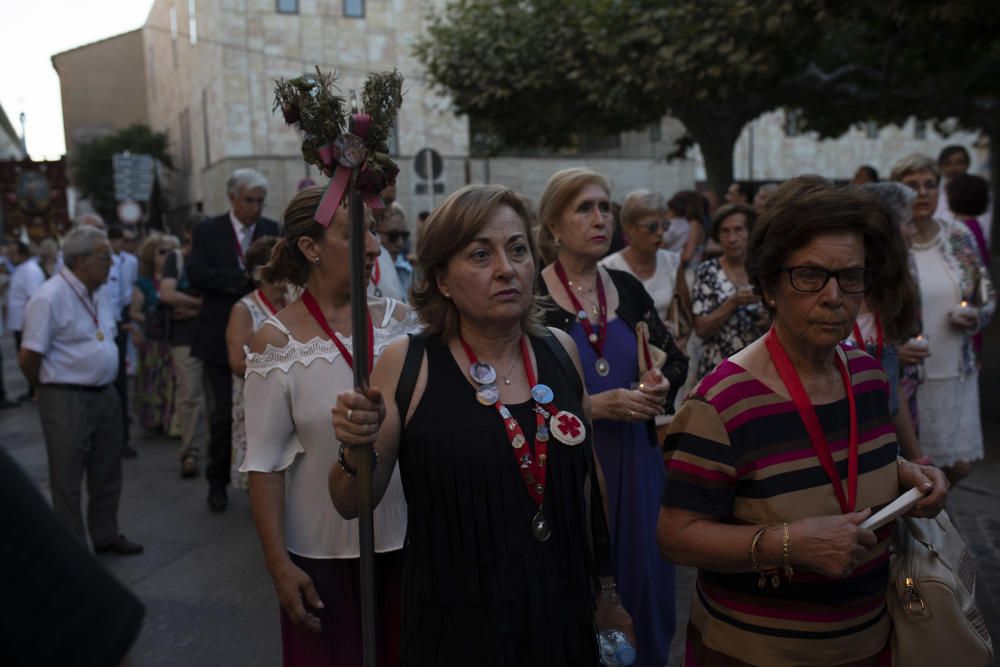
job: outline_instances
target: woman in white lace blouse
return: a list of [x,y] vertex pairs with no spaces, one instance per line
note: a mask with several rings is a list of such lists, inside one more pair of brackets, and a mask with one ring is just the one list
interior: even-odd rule
[[[327,229],[312,219],[325,189],[316,186],[297,193],[284,214],[285,232],[261,277],[272,282],[284,280],[305,288],[301,296],[274,317],[269,318],[254,337],[248,353],[245,390],[247,451],[242,470],[249,473],[252,511],[266,561],[280,601],[283,665],[362,665],[357,522],[342,519],[328,499],[327,476],[337,463],[339,446],[329,415],[335,396],[353,387],[352,363],[370,363],[390,341],[416,328],[406,306],[392,300],[369,296],[372,347],[368,350],[352,350],[349,292],[349,230],[347,210],[341,206]],[[406,507],[396,471],[384,498],[375,511],[375,541],[380,620],[379,651],[389,665],[398,663],[398,650],[403,542],[406,530]],[[374,234],[367,236],[366,257],[369,272],[380,251]]]

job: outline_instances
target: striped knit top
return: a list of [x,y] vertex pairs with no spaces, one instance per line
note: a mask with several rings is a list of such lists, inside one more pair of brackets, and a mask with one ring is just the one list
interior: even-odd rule
[[[726,359],[692,391],[675,418],[665,442],[668,478],[662,504],[719,518],[724,523],[744,525],[779,524],[816,516],[842,514],[831,483],[822,467],[793,402],[772,390],[740,366]],[[782,580],[779,588],[760,588],[748,562],[744,573],[699,572],[691,617],[705,648],[754,665],[840,665],[880,653],[889,638],[890,622],[884,603],[888,575],[891,526],[877,531],[878,544],[846,579],[833,579],[808,571],[796,571],[791,581]],[[844,346],[858,409],[859,457],[857,508],[877,510],[898,496],[897,443],[888,410],[888,384],[879,363],[863,351]],[[829,444],[832,457],[846,486],[849,425],[847,397],[815,408]]]

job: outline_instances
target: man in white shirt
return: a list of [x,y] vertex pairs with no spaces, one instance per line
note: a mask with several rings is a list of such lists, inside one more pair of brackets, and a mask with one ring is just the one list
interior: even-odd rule
[[[46,280],[45,274],[37,258],[31,258],[29,246],[19,241],[12,244],[13,250],[10,254],[10,261],[15,267],[11,277],[7,295],[7,320],[8,328],[14,333],[15,351],[20,349],[25,310],[28,301],[35,292]],[[18,404],[32,395],[30,391],[13,401],[8,401],[0,402],[0,407],[7,407]]]
[[107,279],[113,256],[104,231],[90,226],[79,226],[66,235],[63,246],[64,268],[42,285],[30,299],[26,309],[19,365],[33,387],[39,391],[39,414],[46,446],[54,511],[81,540],[86,540],[81,504],[81,479],[86,473],[88,489],[87,532],[97,553],[135,554],[142,551],[142,546],[128,540],[118,531],[117,514],[122,482],[122,406],[112,385],[118,370],[118,351],[114,341],[117,325],[110,301],[96,294]]

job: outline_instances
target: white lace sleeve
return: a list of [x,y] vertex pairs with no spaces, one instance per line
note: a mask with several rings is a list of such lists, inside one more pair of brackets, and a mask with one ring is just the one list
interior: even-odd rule
[[241,472],[275,472],[284,470],[290,466],[297,455],[305,451],[295,432],[287,372],[278,371],[267,373],[247,373],[244,398],[245,403],[247,448],[244,462],[240,469]]

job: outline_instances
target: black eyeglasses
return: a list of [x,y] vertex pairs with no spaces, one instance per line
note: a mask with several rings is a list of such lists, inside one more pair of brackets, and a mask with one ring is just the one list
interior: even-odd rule
[[820,292],[827,284],[830,278],[835,278],[841,291],[847,294],[858,294],[865,293],[871,286],[873,281],[877,274],[876,270],[868,267],[843,269],[839,271],[830,271],[822,267],[808,266],[797,266],[793,267],[780,267],[780,271],[789,275],[791,286],[798,291],[810,293]]
[[381,233],[386,237],[387,242],[392,243],[396,243],[402,240],[403,242],[407,241],[410,235],[410,231],[391,231]]

